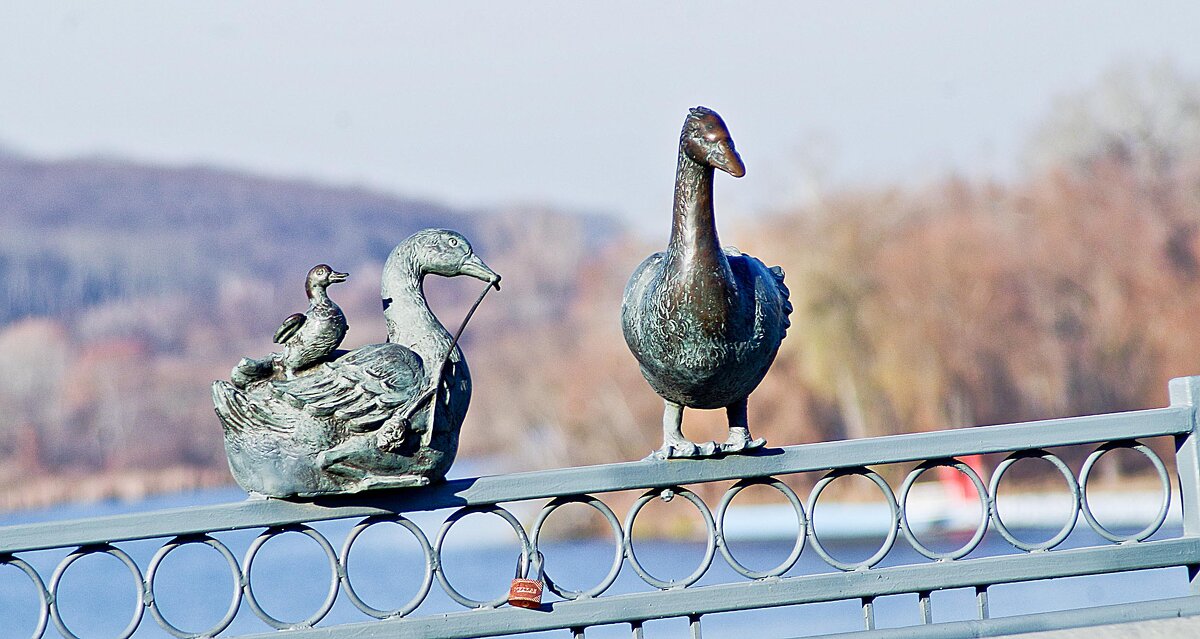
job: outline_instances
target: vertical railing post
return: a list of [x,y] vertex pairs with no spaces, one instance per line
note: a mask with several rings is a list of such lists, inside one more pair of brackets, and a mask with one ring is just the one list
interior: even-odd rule
[[864,624],[866,630],[873,630],[876,628],[874,610],[874,597],[864,597],[861,599]]
[[[1173,378],[1169,384],[1171,407],[1186,407],[1190,409],[1190,431],[1175,437],[1177,470],[1179,481],[1184,536],[1196,538],[1200,544],[1200,436],[1197,432],[1197,406],[1200,402],[1200,377]],[[1200,595],[1200,566],[1188,565],[1188,572],[1192,595]]]

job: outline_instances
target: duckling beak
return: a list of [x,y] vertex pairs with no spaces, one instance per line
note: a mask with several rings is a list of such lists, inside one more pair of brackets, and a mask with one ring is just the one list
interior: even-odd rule
[[467,275],[491,283],[499,291],[501,276],[488,267],[478,256],[472,253],[459,269],[459,275]]
[[343,282],[349,277],[348,273],[337,272],[335,271],[330,273],[329,278],[328,277],[330,283],[334,283]]

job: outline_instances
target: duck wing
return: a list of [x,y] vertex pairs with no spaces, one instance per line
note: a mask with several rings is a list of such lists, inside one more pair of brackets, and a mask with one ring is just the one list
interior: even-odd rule
[[283,344],[296,334],[307,319],[305,314],[301,313],[294,313],[285,319],[274,335],[274,343]]
[[277,392],[292,405],[315,417],[331,418],[344,422],[350,430],[359,431],[372,430],[417,397],[426,384],[424,365],[420,357],[409,348],[392,343],[370,345],[354,350],[335,360],[321,365],[312,373],[285,380],[271,382]]

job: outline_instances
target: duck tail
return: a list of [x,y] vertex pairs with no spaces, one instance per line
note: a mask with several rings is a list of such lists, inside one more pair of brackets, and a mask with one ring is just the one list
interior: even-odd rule
[[793,310],[793,306],[790,300],[790,291],[784,282],[785,276],[784,270],[779,266],[773,266],[769,269],[775,280],[776,286],[780,294],[781,302],[781,306],[784,314],[783,319],[783,325],[785,330],[791,326],[791,322],[789,316]]
[[250,383],[271,377],[274,373],[276,362],[274,355],[262,359],[242,358],[232,371],[230,377],[234,386],[240,389],[246,388]]

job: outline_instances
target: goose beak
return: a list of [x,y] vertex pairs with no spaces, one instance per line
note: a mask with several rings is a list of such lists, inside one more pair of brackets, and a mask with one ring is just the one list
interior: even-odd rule
[[740,156],[730,141],[727,145],[723,145],[722,152],[718,154],[713,163],[714,167],[726,172],[736,178],[742,178],[745,174],[745,166]]
[[329,282],[334,283],[342,282],[346,281],[350,274],[346,273],[338,272],[335,271],[330,273],[329,278]]
[[499,291],[501,276],[490,268],[475,254],[472,254],[462,265],[459,270],[459,275],[467,275],[491,283]]

